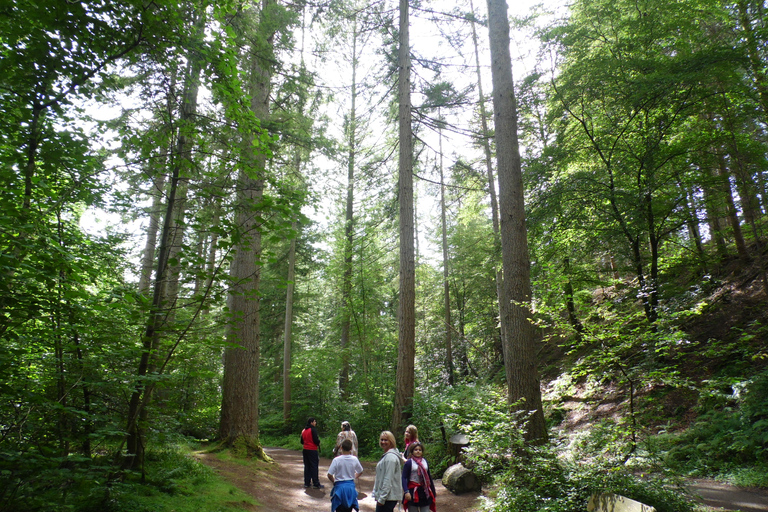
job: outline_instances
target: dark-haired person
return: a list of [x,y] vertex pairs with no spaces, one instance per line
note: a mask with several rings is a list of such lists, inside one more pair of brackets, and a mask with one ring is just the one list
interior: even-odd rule
[[303,447],[304,477],[304,487],[309,488],[311,485],[318,489],[325,487],[319,482],[319,456],[318,452],[320,444],[320,440],[316,429],[317,423],[315,417],[310,417],[307,421],[307,423],[301,434],[301,440]]
[[424,447],[421,442],[415,441],[410,444],[408,449],[409,457],[402,470],[403,505],[406,512],[435,512],[436,489],[426,460],[424,456]]

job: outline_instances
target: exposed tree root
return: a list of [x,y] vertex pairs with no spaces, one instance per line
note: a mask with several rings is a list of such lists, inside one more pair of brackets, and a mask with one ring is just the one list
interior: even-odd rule
[[264,452],[263,448],[257,438],[242,435],[235,437],[221,440],[217,443],[211,445],[204,453],[217,453],[228,449],[233,456],[239,458],[254,458],[268,462],[275,462],[272,458]]

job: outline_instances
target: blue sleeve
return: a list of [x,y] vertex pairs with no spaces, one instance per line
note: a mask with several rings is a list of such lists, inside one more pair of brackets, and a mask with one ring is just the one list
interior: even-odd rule
[[432,477],[431,472],[428,467],[427,472],[430,481],[430,485],[433,495],[436,496],[436,490],[434,482],[434,480]]
[[412,464],[412,459],[408,459],[403,467],[401,478],[401,481],[404,493],[408,492],[408,486]]

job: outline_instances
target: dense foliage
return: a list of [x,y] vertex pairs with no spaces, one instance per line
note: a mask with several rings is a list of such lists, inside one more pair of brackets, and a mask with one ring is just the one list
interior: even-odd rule
[[[263,442],[296,446],[296,434],[309,416],[318,417],[326,456],[341,420],[350,421],[360,440],[362,457],[376,458],[378,433],[391,427],[396,393],[399,299],[397,146],[397,9],[395,3],[162,0],[11,1],[0,13],[0,510],[160,510],[173,496],[226,495],[212,474],[178,448],[189,439],[219,440],[225,351],[238,355],[239,323],[257,326],[257,426]],[[666,512],[691,511],[674,475],[714,476],[750,485],[768,486],[768,236],[768,22],[763,1],[577,0],[564,12],[533,11],[513,24],[513,38],[539,42],[516,86],[531,269],[533,316],[549,440],[537,446],[523,442],[525,414],[509,412],[499,298],[501,259],[495,196],[493,121],[482,86],[488,84],[484,16],[459,0],[412,2],[412,24],[421,38],[411,45],[416,251],[416,394],[404,413],[418,428],[436,475],[454,461],[446,440],[459,432],[472,440],[466,460],[487,484],[489,510],[580,511],[591,493],[616,490]],[[231,306],[234,296],[259,305],[257,321]],[[244,277],[231,272],[237,254],[257,269]],[[245,201],[243,183],[260,189]],[[247,244],[258,231],[258,251]]]

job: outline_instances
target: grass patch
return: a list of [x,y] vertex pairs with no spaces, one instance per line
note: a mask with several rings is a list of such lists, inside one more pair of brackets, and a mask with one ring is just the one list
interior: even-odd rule
[[125,484],[114,490],[106,508],[101,510],[112,512],[130,511],[135,512],[241,512],[245,510],[257,510],[258,502],[232,485],[214,475],[209,481],[196,485],[181,481],[173,493],[164,492],[154,486]]
[[[294,434],[279,436],[267,435],[263,434],[259,436],[262,446],[269,447],[277,447],[300,451],[304,448],[300,441],[300,434]],[[336,441],[336,434],[327,436],[320,436],[320,448],[319,453],[320,457],[333,458],[333,451]]]
[[76,510],[83,512],[233,512],[258,509],[258,502],[248,495],[220,477],[214,471],[191,456],[191,447],[176,445],[167,445],[159,449],[153,450],[147,453],[145,482],[141,483],[139,474],[133,474],[121,482],[114,482],[109,485],[93,488],[88,496],[80,496],[76,507],[73,503],[55,510]]
[[748,487],[768,489],[768,464],[763,464],[752,467],[743,467],[735,468],[719,473],[716,477],[717,480],[732,484],[741,487]]
[[274,464],[255,457],[242,457],[234,453],[230,450],[223,450],[213,454],[221,461],[234,464],[248,468],[254,471],[270,471],[278,466]]

